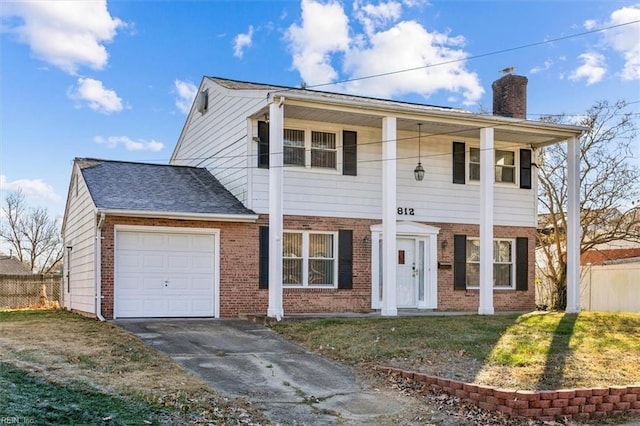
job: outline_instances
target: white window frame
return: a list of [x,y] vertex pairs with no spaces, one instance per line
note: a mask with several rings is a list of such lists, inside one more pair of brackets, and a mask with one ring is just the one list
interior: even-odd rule
[[[283,288],[316,288],[333,289],[337,288],[338,282],[338,233],[336,232],[305,230],[306,231],[296,230],[284,230],[283,234],[302,234],[302,284],[289,284],[283,283]],[[317,258],[311,257],[309,251],[309,236],[312,234],[331,235],[333,239],[333,257],[330,259],[333,260],[333,284],[328,283],[324,285],[313,284],[309,284],[309,261]],[[283,252],[283,260],[287,258]]]
[[[493,164],[494,172],[493,174],[494,178],[494,184],[511,187],[519,185],[520,176],[519,175],[519,150],[498,147],[494,147],[494,154]],[[496,173],[495,171],[498,166],[496,162],[496,157],[495,155],[496,151],[512,152],[514,156],[514,165],[512,166],[514,169],[514,182],[508,182],[496,181],[495,178]],[[465,155],[465,170],[467,182],[474,184],[480,184],[480,179],[471,179],[471,166],[476,163],[480,169],[480,163],[471,162],[471,149],[480,150],[478,146],[469,147],[468,155]],[[510,166],[505,166],[501,165],[498,167],[512,167]]]
[[[516,260],[516,239],[512,238],[494,238],[492,242],[508,241],[511,245],[511,263],[503,262],[496,262],[495,257],[492,261],[492,268],[497,264],[511,264],[511,281],[509,286],[495,286],[495,269],[493,270],[494,290],[515,290],[515,286]],[[468,261],[468,255],[465,254],[466,262],[467,265],[472,264],[480,264],[480,258],[476,261]],[[472,286],[465,282],[467,289],[479,289],[479,286]],[[467,237],[467,241],[479,241],[479,238],[473,237]]]
[[[283,130],[297,130],[303,132],[305,145],[304,165],[292,164],[284,163],[284,166],[293,170],[300,169],[312,170],[315,172],[320,172],[337,173],[341,172],[342,166],[342,129],[330,128],[306,127],[293,125],[291,126],[285,126]],[[331,133],[335,135],[335,164],[335,168],[311,166],[311,150],[326,151],[330,151],[326,149],[312,148],[312,132],[327,133]]]

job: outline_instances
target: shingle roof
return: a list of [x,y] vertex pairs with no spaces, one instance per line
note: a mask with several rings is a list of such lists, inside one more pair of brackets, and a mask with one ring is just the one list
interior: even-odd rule
[[247,208],[236,198],[205,168],[125,162],[94,159],[76,159],[95,205],[100,209],[192,214],[252,215],[256,213]]
[[5,256],[0,254],[0,275],[30,275],[31,271],[15,257]]

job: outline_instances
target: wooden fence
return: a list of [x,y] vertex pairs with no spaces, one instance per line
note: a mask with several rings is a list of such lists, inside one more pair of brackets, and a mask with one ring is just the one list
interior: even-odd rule
[[0,275],[0,308],[12,308],[40,304],[60,302],[60,297],[62,278],[60,275]]

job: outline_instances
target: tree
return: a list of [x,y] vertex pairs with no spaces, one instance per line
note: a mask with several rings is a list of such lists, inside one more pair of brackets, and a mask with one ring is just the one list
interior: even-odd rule
[[[580,255],[599,245],[617,241],[627,241],[640,242],[640,210],[634,205],[640,193],[640,168],[632,163],[633,155],[631,147],[638,145],[636,120],[633,113],[627,111],[627,102],[621,101],[611,104],[606,101],[598,101],[574,123],[589,128],[580,139],[580,226],[581,230]],[[538,272],[546,287],[547,305],[554,309],[562,310],[566,308],[566,252],[567,158],[566,143],[542,148],[539,157],[539,188],[540,217],[537,236],[538,244]],[[566,117],[547,117],[545,121],[566,122]]]
[[60,234],[59,219],[51,218],[46,208],[36,207],[28,207],[24,195],[21,190],[6,195],[5,205],[2,209],[4,218],[0,226],[0,238],[7,242],[16,253],[17,258],[34,272],[49,273],[62,258],[63,250]]

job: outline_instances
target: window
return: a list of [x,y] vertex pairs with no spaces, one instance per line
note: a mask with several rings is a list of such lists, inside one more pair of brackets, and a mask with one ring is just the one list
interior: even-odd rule
[[[514,266],[514,252],[513,254],[514,247],[513,240],[493,240],[493,273],[494,287],[499,288],[513,288]],[[480,256],[479,239],[471,238],[467,238],[466,243],[466,287],[479,287],[480,283],[479,279],[480,261]]]
[[495,182],[515,183],[515,154],[513,151],[495,150]]
[[303,130],[284,129],[284,138],[283,142],[284,150],[284,165],[290,165],[305,166],[305,138]]
[[[513,151],[499,150],[495,150],[495,182],[510,183],[515,183],[515,178],[516,174],[515,169],[515,154]],[[480,181],[480,149],[471,147],[469,150],[469,181]]]
[[312,131],[311,148],[311,167],[317,167],[335,169],[337,161],[336,160],[337,156],[336,145],[336,134],[324,132]]
[[480,180],[480,148],[470,148],[469,163],[469,180],[476,181]]
[[288,286],[311,286],[334,287],[336,281],[335,234],[331,233],[291,232],[283,232],[283,285]]

